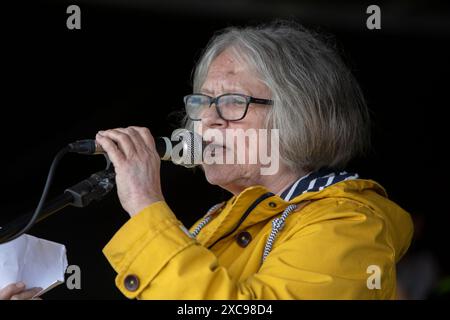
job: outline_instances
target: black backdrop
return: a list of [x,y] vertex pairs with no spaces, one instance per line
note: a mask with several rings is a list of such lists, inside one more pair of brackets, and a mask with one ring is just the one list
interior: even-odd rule
[[[105,5],[106,1],[77,2],[55,1],[32,3],[1,4],[1,48],[2,54],[1,83],[1,181],[0,224],[36,207],[52,157],[65,144],[83,138],[93,138],[98,130],[132,125],[147,126],[157,136],[170,134],[177,124],[171,113],[182,108],[182,97],[191,91],[191,71],[203,48],[214,31],[230,25],[252,24],[277,18],[290,17],[316,30],[335,35],[341,52],[362,85],[373,117],[373,151],[366,157],[351,164],[362,176],[379,181],[385,186],[391,198],[414,215],[425,218],[425,232],[420,241],[438,257],[444,272],[449,273],[447,229],[449,224],[447,155],[448,121],[445,115],[448,107],[449,42],[450,38],[448,7],[432,7],[420,1],[393,7],[393,2],[380,3],[382,11],[382,30],[370,31],[365,25],[367,3],[348,2],[344,8],[333,7],[323,1],[307,2],[308,12],[297,1],[263,1],[265,10],[258,10],[258,1],[247,1],[245,7],[232,2],[215,7],[201,5],[194,1],[192,7],[179,1],[152,1],[143,6],[144,1],[111,1],[111,5]],[[79,265],[82,272],[82,289],[70,291],[63,285],[47,294],[47,299],[122,299],[121,293],[114,286],[114,273],[100,251],[114,233],[127,219],[127,215],[121,208],[114,193],[107,198],[84,209],[68,208],[35,226],[30,234],[66,244],[69,263]],[[194,172],[165,162],[162,167],[163,190],[167,201],[179,218],[189,226],[212,205],[229,196],[226,192],[207,184],[200,170]],[[69,154],[58,168],[52,195],[57,195],[64,189],[103,167],[103,158]],[[66,29],[67,5],[80,4],[82,15],[82,30]]]

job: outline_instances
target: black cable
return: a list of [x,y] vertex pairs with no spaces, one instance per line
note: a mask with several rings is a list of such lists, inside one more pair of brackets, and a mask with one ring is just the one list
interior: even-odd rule
[[70,151],[70,147],[65,147],[59,151],[54,158],[49,170],[44,188],[39,202],[31,218],[25,227],[24,227],[13,236],[5,240],[0,240],[0,244],[8,242],[13,240],[19,237],[28,231],[34,224],[36,220],[39,216],[45,203],[52,181],[57,166],[62,157]]

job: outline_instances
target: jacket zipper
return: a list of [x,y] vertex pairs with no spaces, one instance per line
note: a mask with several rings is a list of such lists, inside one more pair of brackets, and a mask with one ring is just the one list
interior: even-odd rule
[[257,205],[266,199],[275,195],[271,192],[269,192],[262,195],[252,203],[241,217],[239,221],[235,227],[229,232],[218,239],[212,244],[207,248],[210,249],[216,244],[223,239],[229,236],[235,232]]

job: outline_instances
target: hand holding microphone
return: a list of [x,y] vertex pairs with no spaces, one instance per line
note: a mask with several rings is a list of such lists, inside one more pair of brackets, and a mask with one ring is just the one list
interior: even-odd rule
[[132,216],[136,214],[146,207],[155,202],[164,200],[161,188],[160,174],[161,160],[156,148],[154,139],[150,132],[147,128],[137,127],[129,127],[103,131],[99,131],[96,137],[96,143],[107,153],[109,158],[114,165],[116,176],[117,193],[123,208]]
[[[80,140],[68,145],[69,152],[85,154],[107,154],[114,165],[119,198],[124,209],[132,216],[152,203],[163,199],[160,183],[160,160],[170,160],[174,163],[188,167],[192,167],[202,162],[202,158],[204,143],[200,135],[185,129],[178,129],[173,132],[171,138],[161,137],[153,138],[149,130],[143,127],[127,127],[103,131],[99,131],[95,140]],[[172,141],[179,141],[173,146]]]
[[[186,129],[180,129],[175,130],[172,134],[172,139],[165,137],[158,137],[154,139],[155,143],[155,147],[162,160],[170,160],[174,163],[189,168],[202,163],[203,157],[203,149],[208,143],[205,142],[200,135]],[[102,154],[106,154],[105,150],[95,140],[85,139],[68,144],[68,152],[90,155]],[[174,146],[172,140],[177,142]]]
[[156,147],[154,139],[149,130],[143,127],[129,127],[127,128],[120,128],[103,131],[99,131],[96,137],[96,143],[106,152],[114,166],[116,175],[116,182],[118,194],[122,207],[132,216],[136,214],[146,207],[155,202],[164,200],[161,188],[160,175],[160,164],[161,160]]

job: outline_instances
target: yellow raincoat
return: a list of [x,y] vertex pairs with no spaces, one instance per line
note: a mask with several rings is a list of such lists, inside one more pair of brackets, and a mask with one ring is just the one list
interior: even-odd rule
[[[411,241],[413,229],[409,214],[387,198],[385,191],[380,185],[371,180],[356,179],[338,182],[319,191],[302,193],[287,202],[260,186],[249,187],[237,196],[232,197],[195,238],[190,235],[165,202],[157,202],[149,206],[133,217],[119,230],[102,251],[117,273],[116,285],[126,297],[144,299],[394,299],[396,295],[396,263],[404,255]],[[279,232],[266,259],[263,263],[262,254],[272,227],[272,220],[280,215],[289,204],[298,204],[298,209],[287,218],[283,229]]]

